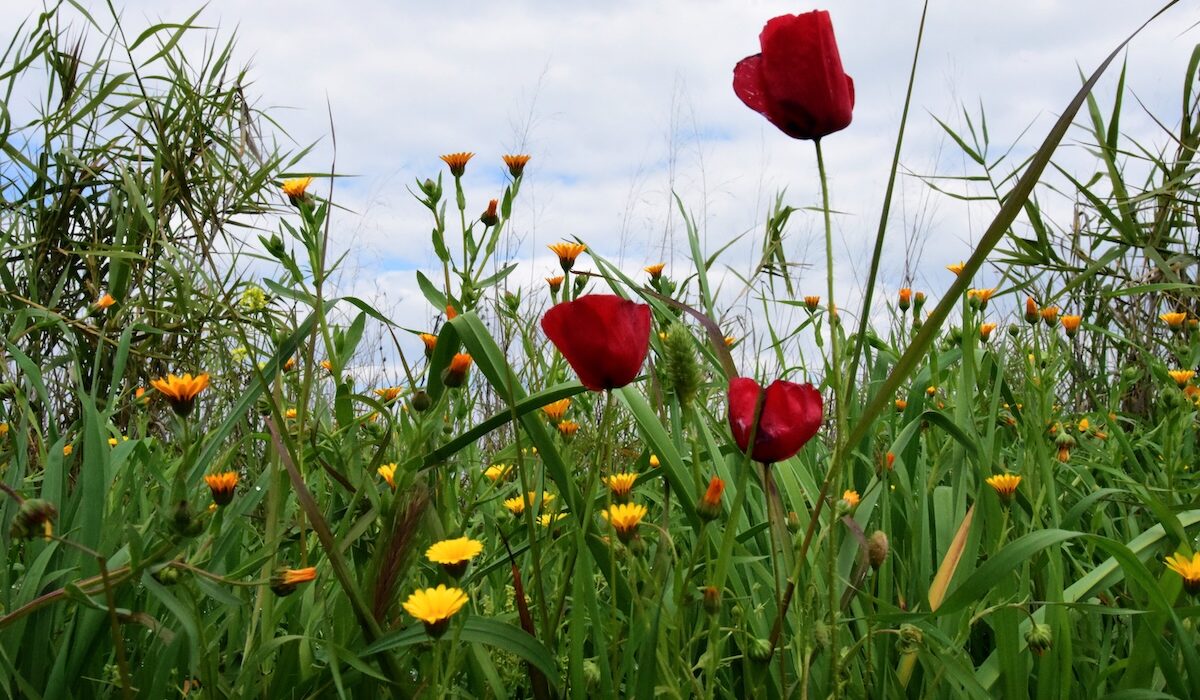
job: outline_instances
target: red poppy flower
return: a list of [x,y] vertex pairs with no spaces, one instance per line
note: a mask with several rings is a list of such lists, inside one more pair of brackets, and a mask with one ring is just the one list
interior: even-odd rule
[[[816,433],[822,423],[823,403],[820,393],[810,384],[798,384],[778,379],[767,388],[752,453],[753,459],[766,463],[779,462],[796,454]],[[729,422],[736,443],[742,451],[746,450],[752,430],[756,406],[761,388],[755,380],[747,378],[736,378],[730,382],[728,393],[729,402],[728,411]]]
[[633,302],[614,295],[583,295],[574,301],[559,303],[544,314],[541,325],[544,331],[578,375],[581,382],[590,390],[599,391],[621,387],[635,380],[648,353],[651,323],[651,313],[648,305]]
[[779,16],[768,21],[760,35],[761,53],[742,59],[735,68],[733,85],[736,95],[748,106],[761,114],[787,135],[799,139],[817,139],[843,129],[850,124],[854,105],[854,88],[852,79],[844,73],[829,14],[823,10],[803,14]]

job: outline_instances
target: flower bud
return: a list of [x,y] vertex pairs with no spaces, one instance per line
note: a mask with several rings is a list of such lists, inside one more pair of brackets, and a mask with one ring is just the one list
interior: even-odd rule
[[818,649],[825,649],[829,647],[831,640],[830,630],[828,624],[823,620],[818,620],[814,626],[813,631],[813,640]]
[[484,224],[487,227],[495,226],[498,222],[499,218],[497,213],[498,201],[497,199],[491,199],[486,209],[480,217],[480,222]]
[[868,541],[867,551],[870,564],[873,569],[878,571],[886,559],[889,552],[889,541],[885,533],[880,530],[876,530],[871,535]]
[[151,575],[156,581],[165,586],[171,586],[176,584],[180,578],[180,572],[178,568],[170,565],[166,565],[153,572]]
[[720,612],[721,604],[721,595],[720,590],[715,587],[710,585],[703,588],[703,609],[710,615],[715,615]]
[[798,514],[794,511],[789,511],[787,515],[787,529],[793,534],[798,533],[801,527],[801,523]]
[[1052,646],[1052,631],[1049,625],[1038,623],[1034,623],[1027,631],[1025,635],[1025,639],[1031,651],[1040,656],[1048,649]]
[[10,529],[10,536],[14,539],[29,539],[41,533],[48,541],[53,534],[53,520],[58,515],[56,507],[48,501],[42,499],[35,498],[23,500],[20,505],[13,519]]
[[170,523],[171,530],[178,536],[188,538],[198,535],[203,530],[203,522],[193,516],[189,504],[187,500],[180,500],[175,507],[172,512]]
[[441,376],[443,384],[447,387],[454,388],[462,387],[466,380],[468,371],[472,363],[472,359],[470,355],[465,353],[457,353],[451,360],[449,364],[443,371]]
[[820,300],[820,296],[806,296],[804,299],[805,306],[809,312],[815,312],[819,308]]
[[1035,325],[1040,319],[1041,315],[1039,311],[1037,303],[1033,297],[1027,297],[1025,304],[1024,320],[1031,325]]
[[914,294],[913,305],[915,315],[920,313],[921,310],[926,301],[926,296],[924,292],[919,291]]
[[908,623],[903,623],[899,630],[899,638],[897,642],[897,648],[900,653],[904,654],[917,652],[923,645],[923,632],[917,627]]
[[698,513],[702,519],[710,521],[719,517],[722,512],[722,505],[721,500],[724,488],[724,483],[720,478],[713,476],[710,481],[705,493],[697,507]]
[[599,684],[601,677],[600,669],[597,663],[591,659],[586,659],[583,663],[583,673],[585,681],[589,687],[593,687]]
[[770,640],[760,638],[756,638],[751,641],[747,650],[747,655],[752,661],[762,664],[768,663],[773,655]]
[[906,312],[910,308],[911,304],[912,290],[909,288],[900,288],[898,295],[898,306],[902,312]]
[[418,412],[423,412],[429,409],[431,405],[431,398],[425,390],[419,390],[414,393],[410,399],[410,402],[413,409]]

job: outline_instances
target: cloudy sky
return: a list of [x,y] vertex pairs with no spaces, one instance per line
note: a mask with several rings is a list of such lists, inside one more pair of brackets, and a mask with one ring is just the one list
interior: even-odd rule
[[[786,202],[803,208],[819,202],[812,143],[788,139],[739,102],[731,90],[731,69],[740,58],[758,51],[758,34],[768,17],[815,9],[803,3],[664,1],[587,3],[534,0],[511,2],[352,2],[210,0],[199,21],[217,34],[238,33],[238,62],[249,66],[250,95],[290,132],[290,147],[318,144],[305,165],[316,172],[330,168],[329,108],[337,131],[337,170],[355,177],[339,180],[334,197],[351,210],[335,222],[337,244],[352,250],[342,290],[378,299],[407,327],[428,326],[434,312],[420,304],[413,270],[433,268],[427,214],[405,189],[417,178],[437,177],[442,152],[475,151],[466,180],[470,211],[479,210],[502,188],[501,154],[524,151],[534,156],[515,213],[509,257],[523,262],[513,280],[537,287],[557,267],[544,245],[575,234],[634,274],[642,265],[665,260],[669,273],[689,269],[686,237],[669,195],[673,189],[700,221],[709,252],[748,232],[722,259],[725,291],[731,299],[741,291],[736,275],[750,270],[768,205],[786,187]],[[985,114],[994,159],[1016,142],[1016,159],[1034,149],[1087,72],[1158,7],[1126,0],[982,0],[932,3],[902,166],[905,171],[892,217],[882,282],[885,294],[909,283],[936,296],[951,282],[942,266],[965,257],[995,208],[988,204],[967,205],[931,191],[916,175],[978,174],[933,118],[965,131],[963,112]],[[920,3],[844,0],[831,9],[844,64],[857,85],[854,124],[825,141],[837,235],[835,268],[840,298],[853,302],[863,281],[887,175],[921,9]],[[1128,52],[1128,87],[1146,109],[1129,100],[1121,124],[1129,136],[1158,149],[1169,143],[1150,113],[1172,128],[1179,122],[1181,88],[1200,10],[1185,1],[1137,38]],[[825,264],[817,213],[794,215],[785,240],[789,258],[809,265],[797,270],[799,293],[824,293]],[[183,20],[200,4],[194,0],[114,0],[132,37],[151,22]],[[9,26],[43,6],[39,0],[0,2],[0,26]],[[1060,159],[1086,180],[1095,166],[1079,145],[1067,145]],[[750,328],[745,306],[723,319],[734,333]],[[1046,201],[1048,208],[1065,216],[1069,201]],[[1100,91],[1101,104],[1110,102],[1114,79]],[[80,0],[101,17],[106,4]]]

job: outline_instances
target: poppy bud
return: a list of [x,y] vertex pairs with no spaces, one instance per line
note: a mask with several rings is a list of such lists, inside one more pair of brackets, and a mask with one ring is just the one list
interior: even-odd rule
[[487,227],[495,226],[498,222],[499,218],[497,213],[498,201],[497,199],[491,199],[484,213],[480,217],[480,222],[482,223]]
[[42,499],[34,498],[22,501],[14,517],[10,527],[10,536],[14,539],[29,539],[40,533],[48,540],[53,536],[53,526],[52,522],[58,515],[56,507],[48,501]]
[[881,530],[877,530],[871,534],[868,541],[867,551],[870,564],[874,570],[878,571],[886,559],[889,552],[889,541],[885,533]]
[[775,17],[767,22],[760,35],[761,52],[743,59],[735,66],[733,85],[735,93],[746,105],[763,116],[791,138],[816,140],[843,129],[850,124],[855,100],[853,82],[843,69],[829,13],[824,11],[813,12]]
[[581,383],[593,392],[622,387],[635,380],[649,351],[651,317],[650,306],[629,301],[615,295],[592,294],[579,297],[573,301],[559,303],[546,312],[541,321],[542,329],[578,375]]
[[728,390],[728,418],[735,442],[744,453],[748,448],[751,431],[756,435],[751,457],[755,460],[766,463],[780,462],[796,454],[817,432],[823,419],[823,401],[820,393],[809,384],[798,384],[778,379],[767,387],[757,430],[753,424],[761,387],[754,379],[739,377],[731,381]]
[[472,363],[472,359],[470,355],[466,353],[457,353],[451,360],[449,364],[443,371],[441,376],[443,384],[447,387],[456,388],[463,386],[466,380],[468,371]]
[[1040,656],[1052,646],[1052,631],[1048,624],[1034,623],[1027,631],[1025,635],[1025,639],[1031,651]]

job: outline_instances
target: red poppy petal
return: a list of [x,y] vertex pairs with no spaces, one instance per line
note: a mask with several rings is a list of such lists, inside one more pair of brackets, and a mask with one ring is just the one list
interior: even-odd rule
[[597,391],[624,386],[635,379],[648,352],[651,316],[649,307],[612,295],[586,295],[571,302],[560,303],[548,311],[542,319],[543,330],[579,376],[581,383],[592,390]]
[[739,61],[734,70],[733,86],[735,93],[747,106],[765,116],[767,115],[766,98],[761,76],[761,54],[755,54]]
[[739,377],[731,381],[728,390],[728,418],[732,434],[739,449],[745,452],[748,444],[753,425],[753,421],[759,393],[762,389],[754,379]]

